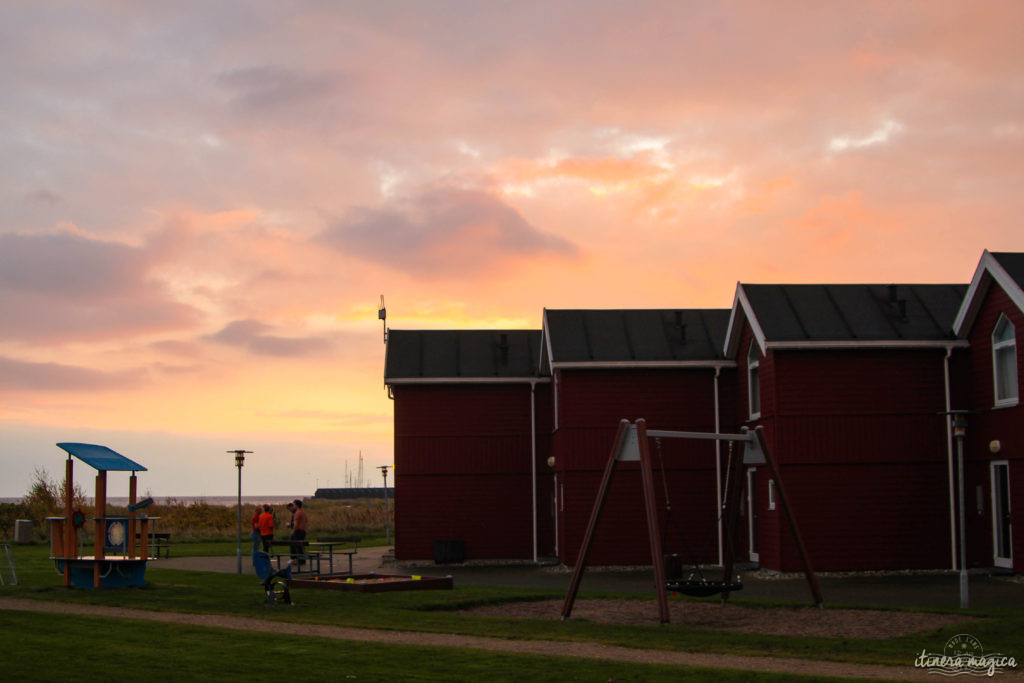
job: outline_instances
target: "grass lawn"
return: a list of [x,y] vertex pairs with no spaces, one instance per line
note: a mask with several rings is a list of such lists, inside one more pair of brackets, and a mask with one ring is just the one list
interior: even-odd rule
[[[236,615],[263,619],[379,629],[449,633],[526,640],[582,641],[637,648],[787,657],[909,666],[924,647],[933,652],[962,629],[954,626],[911,636],[883,639],[851,639],[748,634],[673,627],[609,625],[574,619],[568,621],[490,617],[459,613],[468,606],[565,597],[563,592],[491,587],[458,587],[454,590],[368,594],[354,592],[294,590],[295,606],[265,606],[260,584],[253,576],[161,569],[155,563],[147,570],[147,587],[96,591],[65,589],[50,563],[46,546],[15,547],[19,586],[0,588],[0,596],[166,611]],[[302,653],[304,661],[315,660],[325,668],[311,678],[342,678],[349,663],[360,678],[497,679],[659,680],[662,676],[680,680],[679,667],[641,669],[627,664],[608,674],[616,665],[546,657],[354,643],[223,631],[216,638],[204,637],[206,628],[106,621],[98,634],[114,627],[119,639],[104,647],[102,637],[94,645],[110,655],[99,660],[121,659],[132,670],[147,658],[121,657],[122,646],[134,654],[159,649],[161,658],[182,664],[190,679],[215,665],[221,676],[257,671],[261,677],[294,672],[283,655]],[[89,651],[90,617],[0,613],[0,626],[8,639],[0,649],[12,648],[12,635],[21,643],[16,652],[46,652],[45,666],[60,670],[60,660],[49,656],[74,633],[72,651]],[[980,620],[970,625],[970,633],[984,644],[985,649],[1019,656],[1024,614],[1010,607],[968,611]],[[183,544],[171,550],[177,554],[234,555],[235,543],[217,544]],[[740,598],[737,603],[767,608],[781,604]],[[0,657],[0,671],[17,664],[20,658]],[[260,652],[282,656],[280,670],[275,657],[257,657]],[[638,597],[589,593],[581,597]],[[170,669],[160,668],[162,679]]]

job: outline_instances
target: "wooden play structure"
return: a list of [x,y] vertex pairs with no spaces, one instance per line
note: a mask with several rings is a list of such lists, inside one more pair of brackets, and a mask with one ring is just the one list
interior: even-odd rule
[[[776,485],[777,494],[794,537],[815,604],[821,608],[823,600],[818,583],[810,563],[776,463],[765,442],[761,426],[753,430],[744,427],[742,434],[733,434],[648,430],[644,419],[631,423],[624,419],[620,423],[587,526],[562,611],[562,620],[570,617],[596,530],[618,462],[639,462],[645,510],[660,620],[664,625],[670,621],[667,597],[668,590],[698,595],[722,594],[724,601],[737,584],[733,580],[735,541],[738,523],[743,478],[738,475],[744,465],[767,465]],[[662,538],[657,509],[653,466],[648,442],[648,438],[674,438],[714,440],[740,443],[740,448],[730,450],[729,472],[734,473],[727,481],[724,501],[721,506],[724,523],[723,579],[716,583],[702,579],[689,585],[682,581],[666,582]]]
[[[68,454],[65,471],[64,516],[48,518],[50,524],[51,556],[67,587],[74,585],[85,589],[145,585],[144,576],[149,553],[148,543],[155,519],[147,516],[143,509],[153,500],[137,501],[137,473],[146,468],[104,446],[78,443],[57,443]],[[82,511],[74,509],[73,456],[97,470],[95,486],[95,505],[93,555],[84,555],[78,534],[89,523]],[[130,471],[128,516],[106,516],[107,471]]]

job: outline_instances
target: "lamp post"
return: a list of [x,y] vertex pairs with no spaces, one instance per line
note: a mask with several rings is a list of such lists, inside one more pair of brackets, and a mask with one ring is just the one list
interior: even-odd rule
[[960,607],[965,610],[969,605],[969,594],[966,549],[966,543],[964,485],[964,440],[966,436],[967,420],[966,411],[952,411],[953,434],[957,442],[958,472],[958,485],[959,555],[960,559],[959,566]]
[[382,473],[384,485],[385,517],[386,544],[391,545],[390,535],[389,516],[389,507],[387,487],[387,474],[390,466],[386,465],[382,466],[378,466]]
[[235,457],[235,465],[238,471],[237,516],[237,531],[238,535],[237,546],[237,573],[241,575],[242,571],[241,549],[242,529],[241,486],[242,476],[242,468],[244,464],[245,454],[253,452],[241,449],[225,451],[228,453],[234,453]]

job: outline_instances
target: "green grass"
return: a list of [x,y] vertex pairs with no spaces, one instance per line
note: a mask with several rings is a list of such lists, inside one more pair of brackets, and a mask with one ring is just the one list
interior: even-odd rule
[[[255,680],[466,681],[477,680],[500,681],[705,681],[792,681],[794,676],[533,655],[508,654],[466,649],[367,643],[331,639],[80,616],[0,612],[0,629],[6,635],[0,650],[23,655],[0,657],[0,675],[6,680],[111,680],[128,676],[166,681],[222,680]],[[31,656],[27,653],[45,653],[45,657]]]
[[[265,606],[261,586],[254,576],[164,569],[154,563],[147,571],[147,587],[104,591],[65,589],[47,557],[46,546],[15,547],[20,586],[0,588],[0,596],[5,596],[151,610],[234,615],[280,621],[382,629],[475,635],[520,640],[547,640],[597,643],[635,648],[801,658],[908,666],[922,649],[939,650],[949,637],[964,630],[964,626],[952,626],[898,638],[856,639],[749,634],[655,625],[633,626],[596,623],[575,618],[565,622],[554,619],[525,619],[478,616],[459,612],[470,606],[528,600],[563,599],[564,592],[490,587],[458,587],[454,590],[369,594],[341,591],[297,590],[292,593],[297,603],[294,607]],[[967,629],[989,650],[1019,655],[1020,632],[1024,632],[1024,616],[1018,608],[971,609],[966,613],[979,619]],[[198,554],[234,554],[234,544],[227,544],[228,553],[198,552],[217,548],[219,544],[183,544],[180,551]],[[792,603],[737,598],[736,603],[766,609],[765,619],[772,618],[768,608]],[[638,597],[642,596],[585,593],[581,597]],[[408,671],[419,674],[421,668],[413,666]]]

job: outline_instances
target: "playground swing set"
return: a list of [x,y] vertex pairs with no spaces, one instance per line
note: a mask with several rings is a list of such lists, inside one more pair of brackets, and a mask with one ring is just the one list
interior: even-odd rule
[[[774,480],[778,497],[792,532],[814,602],[820,608],[824,602],[786,493],[776,461],[766,445],[761,426],[752,430],[744,426],[742,434],[648,430],[644,419],[638,419],[634,424],[623,418],[619,425],[587,526],[562,610],[562,620],[568,619],[571,615],[597,527],[607,498],[616,466],[620,462],[639,462],[644,503],[660,622],[665,625],[670,622],[667,593],[672,592],[705,597],[721,593],[724,603],[732,592],[742,588],[742,582],[733,579],[735,559],[735,542],[738,525],[743,479],[739,474],[744,465],[766,465]],[[661,438],[699,439],[729,442],[729,456],[724,501],[721,505],[720,522],[724,518],[723,577],[721,581],[708,580],[695,562],[696,571],[688,579],[666,580],[664,542],[658,517],[653,468],[648,439],[656,438],[666,501],[666,530],[673,520],[660,444]],[[733,443],[738,443],[740,448],[733,450]]]
[[[57,572],[63,576],[66,588],[73,585],[86,589],[144,585],[151,525],[159,518],[147,516],[144,509],[154,501],[150,498],[137,502],[137,473],[146,468],[105,446],[79,443],[57,443],[67,454],[65,470],[64,516],[47,518],[50,527],[51,553]],[[80,535],[88,521],[84,513],[74,507],[73,456],[97,470],[95,485],[94,555],[84,555]],[[128,516],[106,516],[107,475],[109,471],[130,471]]]

